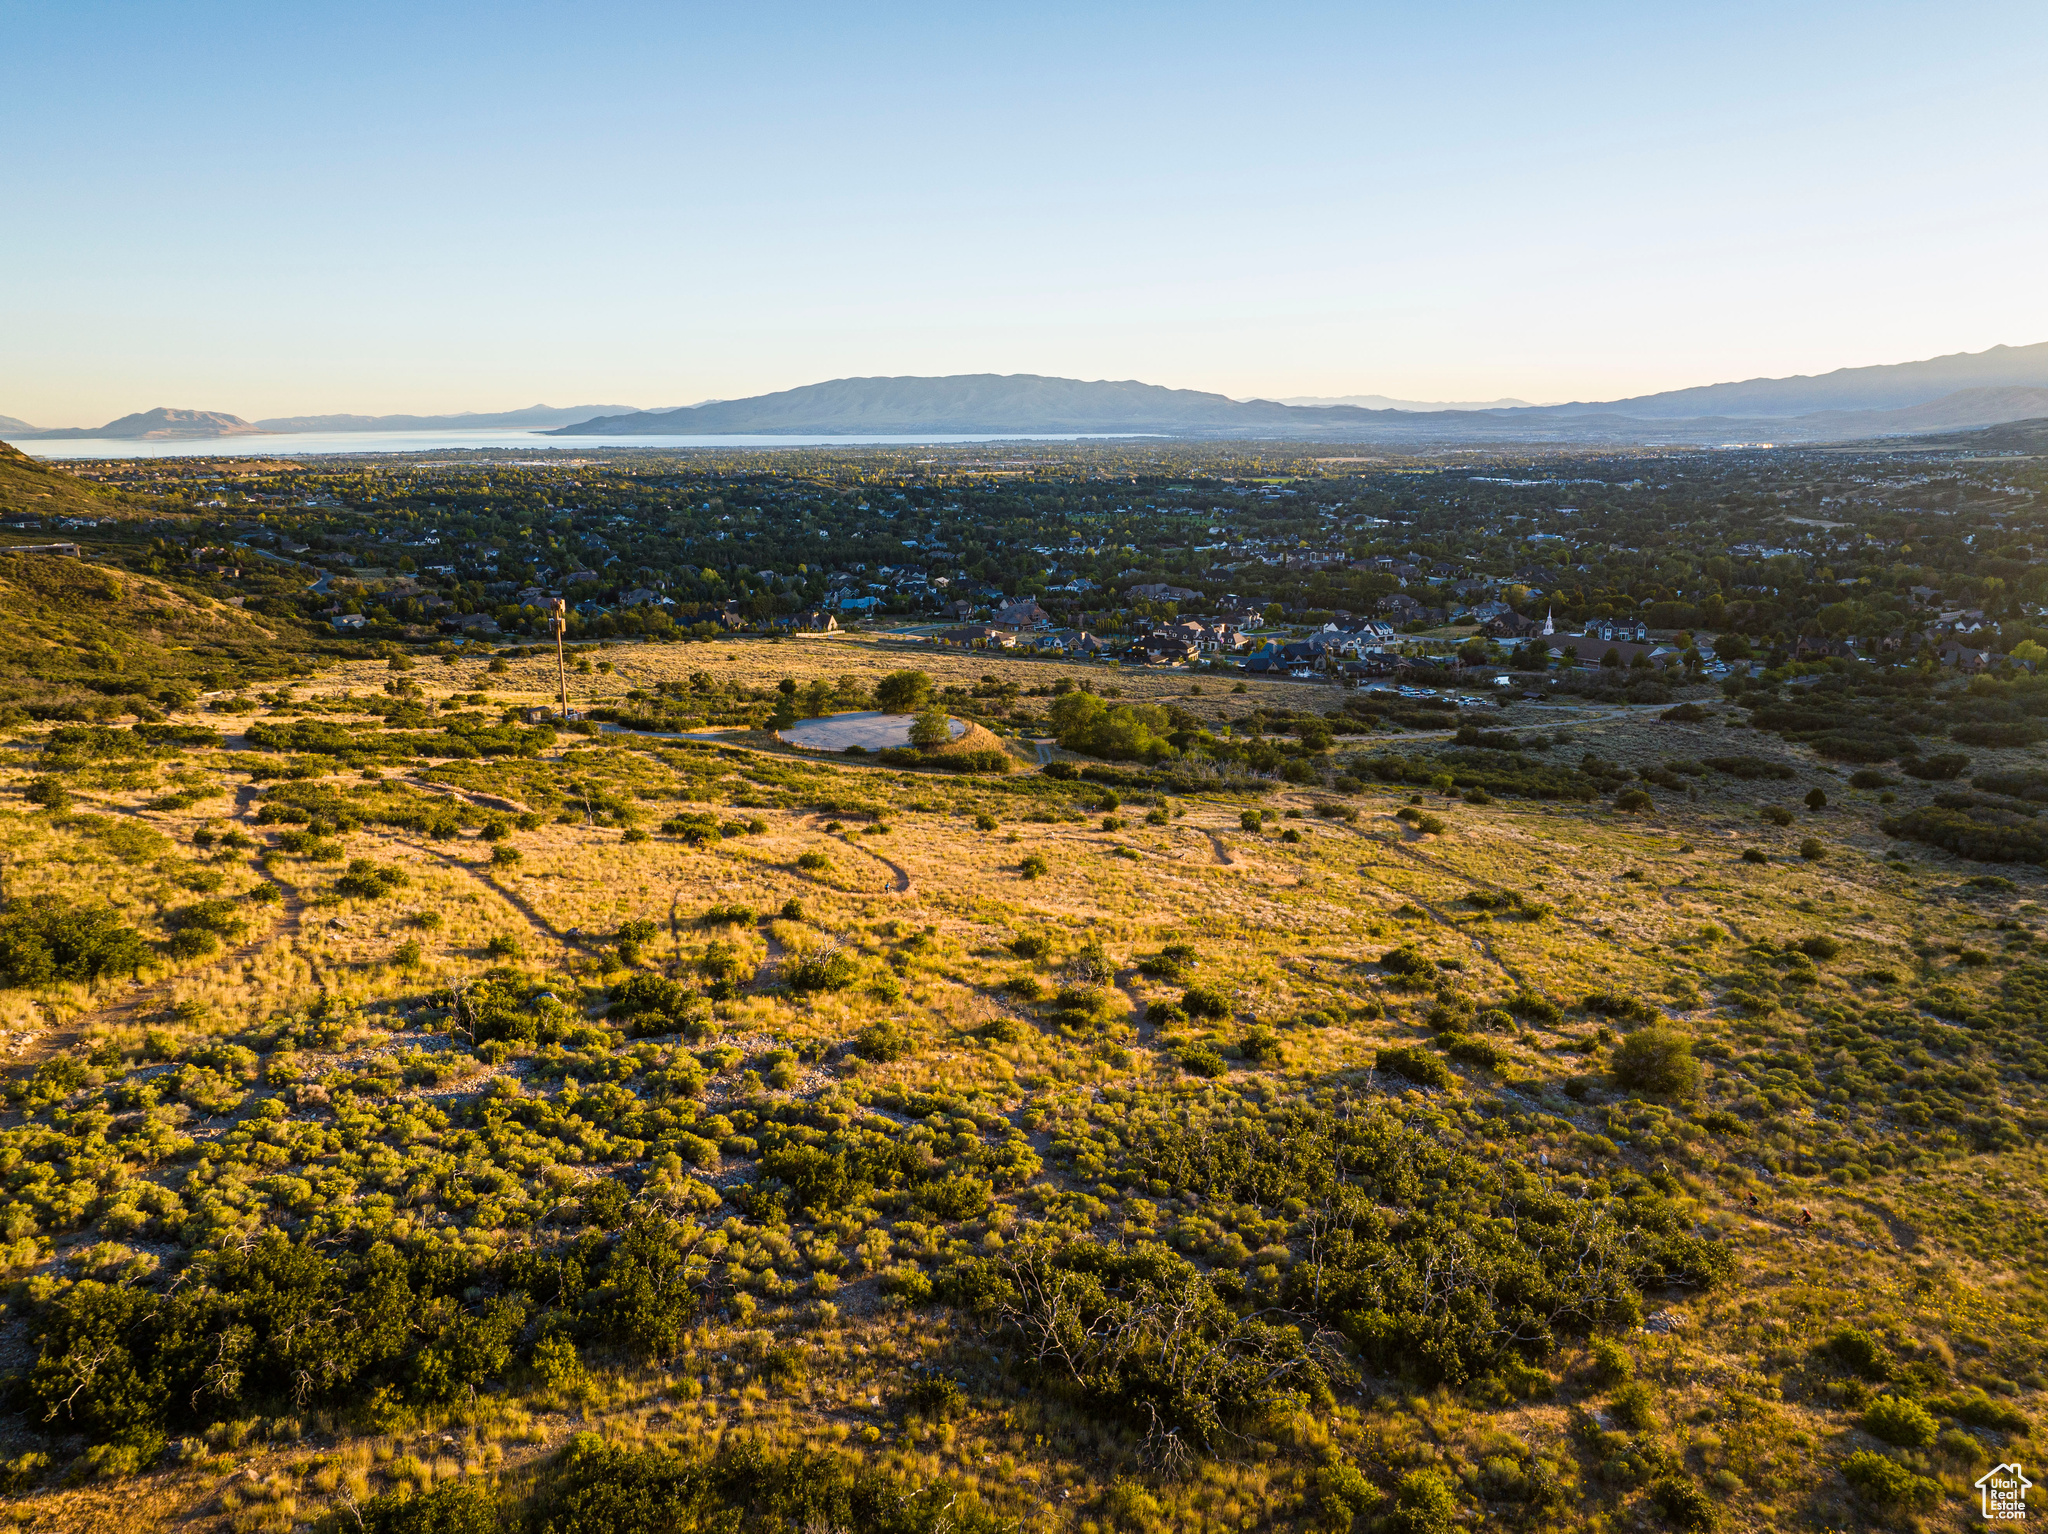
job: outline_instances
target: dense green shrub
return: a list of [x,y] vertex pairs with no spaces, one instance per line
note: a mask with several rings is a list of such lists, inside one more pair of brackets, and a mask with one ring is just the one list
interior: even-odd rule
[[[2033,802],[2048,802],[2048,773],[2035,769],[1981,771],[1973,775],[1971,782],[1975,789]],[[1856,785],[1861,786],[1885,786],[1881,785]]]
[[2031,745],[2048,738],[2048,725],[2036,720],[2017,720],[2013,721],[1964,723],[1953,726],[1950,731],[1951,738],[1960,744],[1991,748],[2007,748]]
[[1979,1427],[2014,1433],[2030,1432],[2030,1419],[2014,1405],[1993,1398],[1980,1389],[1953,1395],[1936,1403],[1942,1411],[1960,1421]]
[[1230,997],[1220,989],[1204,986],[1191,986],[1184,991],[1179,1003],[1182,1010],[1191,1018],[1212,1021],[1226,1020],[1234,1014]]
[[1874,1436],[1887,1443],[1903,1447],[1924,1447],[1933,1443],[1939,1432],[1937,1421],[1917,1401],[1895,1396],[1883,1396],[1870,1404],[1862,1418],[1862,1426]]
[[410,882],[408,874],[402,869],[388,865],[380,865],[367,858],[357,858],[351,860],[343,874],[337,879],[334,887],[337,893],[353,898],[368,899],[382,898],[405,886]]
[[859,967],[853,956],[838,945],[829,943],[792,953],[783,960],[780,972],[783,983],[798,994],[842,990],[852,985],[859,975]]
[[694,1036],[709,1013],[704,1002],[679,983],[654,974],[635,973],[611,989],[608,1020],[625,1024],[631,1036],[642,1037],[681,1032]]
[[764,1534],[800,1534],[806,1530],[843,1530],[869,1534],[995,1534],[999,1526],[968,1493],[941,1481],[915,1489],[848,1459],[800,1451],[784,1456],[751,1439],[728,1439],[710,1459],[694,1459],[663,1448],[636,1448],[608,1443],[594,1434],[579,1434],[543,1476],[528,1520],[536,1534],[675,1534],[679,1531],[759,1530]]
[[2039,863],[2048,862],[2048,828],[2027,812],[1971,804],[1966,807],[1925,806],[1880,821],[1880,828],[1887,836],[1927,844],[1975,861]]
[[1882,1382],[1892,1378],[1894,1366],[1890,1352],[1871,1334],[1858,1328],[1844,1327],[1833,1334],[1824,1346],[1824,1352],[1837,1363],[1868,1380]]
[[1418,1470],[1405,1473],[1396,1489],[1393,1509],[1380,1524],[1387,1534],[1451,1534],[1457,1520],[1457,1499],[1451,1483],[1437,1471]]
[[1461,1038],[1451,1043],[1447,1052],[1452,1059],[1488,1071],[1498,1071],[1509,1059],[1508,1052],[1490,1041],[1471,1038]]
[[891,1020],[882,1020],[864,1027],[856,1036],[852,1046],[854,1052],[863,1058],[882,1063],[892,1062],[906,1057],[915,1051],[915,1039],[903,1025]]
[[56,777],[44,775],[32,778],[24,789],[24,797],[28,802],[50,810],[55,814],[62,814],[71,807],[72,799],[62,780]]
[[1093,1412],[1145,1431],[1164,1425],[1197,1450],[1212,1451],[1302,1395],[1329,1401],[1329,1378],[1296,1329],[1235,1315],[1210,1282],[1191,1262],[1153,1242],[1127,1247],[1073,1240],[1063,1245],[1029,1245],[1004,1264],[1015,1296],[1005,1308],[1005,1324],[1051,1386]]
[[1436,964],[1411,946],[1405,944],[1383,954],[1379,961],[1382,967],[1390,973],[1399,976],[1416,979],[1432,978],[1437,972]]
[[1239,1044],[1239,1051],[1242,1058],[1254,1064],[1267,1065],[1277,1065],[1284,1059],[1284,1050],[1279,1036],[1269,1029],[1255,1028],[1247,1033]]
[[1700,1485],[1689,1477],[1675,1474],[1658,1479],[1650,1488],[1649,1499],[1673,1527],[1691,1534],[1703,1534],[1716,1526],[1718,1516],[1714,1500]]
[[1374,1068],[1401,1076],[1419,1085],[1440,1089],[1452,1087],[1456,1079],[1447,1066],[1434,1054],[1415,1046],[1404,1046],[1379,1049]]
[[1786,764],[1746,755],[1723,755],[1703,758],[1704,765],[1718,772],[1744,781],[1769,780],[1790,780],[1797,776],[1796,769]]
[[498,1501],[486,1485],[466,1480],[439,1485],[423,1492],[385,1494],[361,1505],[360,1513],[363,1534],[497,1534],[505,1525]]
[[1624,1087],[1669,1096],[1689,1096],[1697,1089],[1702,1069],[1693,1055],[1691,1038],[1662,1024],[1642,1028],[1626,1036],[1613,1052],[1611,1067],[1617,1082]]
[[1209,1078],[1219,1077],[1227,1073],[1228,1065],[1224,1058],[1213,1046],[1198,1043],[1184,1048],[1180,1052],[1178,1058],[1181,1067],[1192,1074]]
[[1970,764],[1970,757],[1959,753],[1940,753],[1926,758],[1906,757],[1899,762],[1901,770],[1911,776],[1924,780],[1938,781],[1951,780],[1959,776]]
[[73,904],[60,898],[40,897],[34,900],[13,900],[0,913],[0,984],[15,987],[41,985],[62,981],[93,981],[109,976],[134,973],[150,960],[149,949],[139,934],[105,906]]
[[1880,1509],[1927,1510],[1939,1505],[1943,1489],[1938,1481],[1918,1475],[1884,1454],[1872,1451],[1859,1451],[1846,1457],[1842,1464],[1843,1476],[1864,1501]]

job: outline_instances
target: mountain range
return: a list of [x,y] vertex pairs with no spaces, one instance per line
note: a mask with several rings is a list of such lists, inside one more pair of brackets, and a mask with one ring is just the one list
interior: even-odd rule
[[159,407],[119,418],[99,428],[60,428],[16,433],[16,440],[47,440],[112,438],[126,440],[160,440],[205,439],[262,433],[263,428],[233,415],[220,412]]
[[1530,402],[1510,397],[1484,402],[1429,402],[1399,399],[1375,394],[1355,394],[1340,396],[1283,396],[1276,402],[1284,405],[1313,407],[1347,405],[1370,409],[1388,409],[1417,412],[1463,411],[1526,407]]
[[263,430],[277,432],[344,432],[485,429],[544,429],[576,423],[597,416],[637,412],[636,407],[612,405],[590,405],[574,407],[554,407],[538,404],[523,409],[491,413],[466,412],[448,415],[397,415],[375,416],[341,414],[262,419],[255,424]]
[[2048,417],[2048,342],[1804,376],[1726,382],[1608,401],[1536,405],[1504,400],[1479,405],[1403,401],[1375,395],[1246,400],[1137,382],[993,374],[843,378],[757,396],[656,411],[617,406],[550,407],[434,416],[314,415],[248,421],[222,412],[156,408],[94,428],[37,430],[0,416],[0,428],[16,441],[100,438],[173,440],[288,432],[369,432],[504,429],[567,437],[1046,435],[1089,434],[1380,442],[1391,446],[1470,443],[1698,444],[1733,441],[1826,442],[1963,430]]
[[662,436],[759,435],[1145,434],[1210,438],[1230,436],[1389,441],[1710,442],[1731,440],[1820,441],[1972,427],[2048,415],[2048,343],[1825,374],[1718,384],[1608,402],[1416,409],[1229,399],[1225,395],[1125,381],[1084,381],[1028,375],[852,378],[674,410],[610,416],[556,428],[550,435]]
[[370,416],[342,414],[263,419],[253,422],[222,412],[171,409],[159,407],[92,428],[37,429],[10,417],[0,416],[0,428],[18,440],[110,439],[129,440],[201,439],[250,434],[322,432],[381,432],[480,429],[544,429],[586,420],[594,416],[636,412],[634,407],[611,405],[553,407],[541,404],[514,411],[425,416],[411,415]]

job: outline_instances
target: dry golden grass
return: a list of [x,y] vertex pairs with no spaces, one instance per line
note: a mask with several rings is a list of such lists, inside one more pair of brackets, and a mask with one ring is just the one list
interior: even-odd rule
[[[1586,749],[1629,764],[1737,750],[1794,762],[1797,781],[1756,785],[1705,778],[1698,799],[1661,799],[1649,818],[1589,805],[1431,803],[1447,829],[1424,836],[1393,816],[1413,791],[1376,788],[1342,798],[1351,820],[1320,815],[1330,792],[1282,787],[1255,800],[1276,815],[1259,833],[1239,824],[1249,800],[1220,794],[1126,803],[1107,830],[1086,785],[1040,792],[825,760],[792,781],[748,776],[787,758],[678,751],[663,741],[566,738],[538,764],[487,772],[573,772],[613,784],[646,824],[706,805],[767,827],[701,847],[582,822],[577,806],[514,839],[522,860],[499,868],[473,831],[438,843],[370,826],[344,836],[346,854],[404,868],[408,884],[380,901],[336,896],[333,865],[274,856],[269,871],[303,909],[251,908],[256,950],[159,975],[131,1016],[124,987],[0,993],[0,1022],[20,1045],[55,1026],[128,1047],[150,1026],[223,1036],[323,993],[375,1010],[483,972],[493,938],[517,942],[526,969],[570,986],[602,984],[601,940],[631,918],[658,924],[642,962],[688,975],[714,938],[732,942],[765,972],[804,945],[837,939],[861,964],[860,985],[805,998],[758,986],[719,1007],[718,1037],[750,1053],[789,1042],[842,1042],[886,1017],[913,1021],[920,1049],[895,1063],[840,1066],[855,1085],[975,1088],[1029,1130],[1108,1087],[1181,1083],[1158,1030],[1137,1026],[1121,1059],[1032,1024],[1015,1043],[987,1045],[974,1032],[998,1016],[1033,1017],[1002,986],[1027,974],[1054,985],[1064,959],[1093,937],[1108,946],[1128,1020],[1180,992],[1134,967],[1170,941],[1200,949],[1199,979],[1230,996],[1231,1019],[1178,1027],[1171,1040],[1232,1045],[1255,1023],[1281,1029],[1282,1060],[1267,1069],[1234,1062],[1225,1085],[1266,1098],[1362,1084],[1379,1047],[1422,1039],[1425,997],[1394,990],[1373,961],[1404,942],[1441,961],[1482,1001],[1537,989],[1565,1002],[1604,989],[1646,997],[1710,1042],[1740,1026],[1715,994],[1742,945],[1828,934],[1848,947],[1813,983],[1819,999],[1870,999],[1861,971],[1915,968],[1915,944],[1973,941],[2041,895],[2040,875],[1979,906],[1931,898],[1968,868],[1918,852],[1909,871],[1885,863],[1873,796],[1851,793],[1808,755],[1751,732],[1657,722],[1649,711],[1523,706],[1502,716],[1506,727],[1570,730],[1560,758]],[[18,1525],[49,1529],[290,1528],[394,1488],[474,1475],[516,1482],[578,1430],[706,1448],[741,1430],[785,1444],[838,1445],[912,1477],[951,1477],[1027,1528],[1089,1529],[1105,1471],[1130,1453],[1130,1435],[1037,1399],[926,1423],[890,1407],[913,1361],[951,1356],[962,1322],[886,1305],[875,1276],[936,1237],[903,1221],[795,1232],[780,1248],[751,1231],[778,1277],[659,1372],[598,1356],[573,1391],[517,1386],[384,1439],[309,1420],[301,1442],[224,1439],[177,1467],[123,1483],[34,1492],[4,1504]],[[1796,1202],[1678,1134],[1635,1159],[1674,1158],[1701,1220],[1738,1246],[1743,1284],[1678,1306],[1685,1328],[1629,1342],[1675,1451],[1720,1491],[1726,1527],[1764,1530],[1835,1516],[1841,1495],[1813,1490],[1850,1430],[1814,1400],[1761,1404],[1744,1425],[1694,1420],[1734,1390],[1792,1366],[1848,1306],[1889,1311],[1933,1340],[2033,1311],[2034,1281],[2019,1258],[1967,1251],[1929,1211],[1953,1209],[1987,1171],[2037,1203],[2042,1169],[2036,1149],[1856,1183],[1805,1182]],[[1608,1506],[1573,1434],[1574,1403],[1597,1399],[1575,1345],[1553,1362],[1558,1398],[1500,1405],[1394,1391],[1287,1424],[1274,1455],[1218,1459],[1154,1495],[1157,1529],[1265,1528],[1298,1503],[1320,1455],[1469,1469],[1516,1445],[1554,1459],[1571,1498],[1554,1527],[1618,1528],[1641,1501]],[[1208,676],[1080,667],[850,639],[614,648],[615,675],[578,677],[572,703],[598,703],[700,669],[758,684],[918,667],[955,686],[992,673],[1030,687],[1064,674],[1217,715],[1305,695],[1297,684],[1256,681],[1240,696]],[[0,817],[11,895],[96,893],[151,926],[192,867],[217,869],[230,899],[259,881],[245,858],[199,859],[190,832],[250,809],[226,797],[175,813],[140,808],[167,780],[155,770],[82,793],[79,808],[158,826],[171,844],[155,859],[127,863],[12,800]],[[1557,1127],[1499,1154],[1592,1167],[1585,1141],[1616,1094],[1568,1095],[1602,1020],[1578,1015],[1503,1037],[1504,1071],[1461,1070],[1456,1091],[1427,1094],[1382,1077],[1371,1087],[1413,1114],[1457,1117],[1484,1135],[1472,1105],[1506,1089]],[[410,673],[431,690],[541,702],[552,668],[526,660],[496,678],[467,662]],[[792,1336],[809,1343],[800,1383],[770,1386],[734,1364]],[[1782,831],[1757,820],[1757,802],[1790,803],[1822,781],[1839,807]],[[1551,908],[1540,921],[1480,912],[1464,900],[1473,891],[1515,890]],[[773,914],[795,899],[803,913],[739,931],[695,924],[714,902]],[[374,692],[391,674],[362,664],[325,676],[301,695]],[[1002,1208],[952,1237],[998,1251],[1017,1214]],[[1051,938],[1052,955],[1026,963],[1005,946],[1026,931]],[[394,1047],[367,1029],[335,1053],[350,1062]],[[473,1092],[511,1069],[495,1067],[416,1094]],[[1145,1212],[1128,1200],[1105,1228],[1146,1232]],[[784,1091],[813,1094],[832,1078],[807,1066]],[[1811,828],[1829,844],[1818,864],[1792,855]],[[713,1105],[743,1090],[729,1075],[711,1088]],[[2043,1384],[2016,1387],[2038,1416]]]

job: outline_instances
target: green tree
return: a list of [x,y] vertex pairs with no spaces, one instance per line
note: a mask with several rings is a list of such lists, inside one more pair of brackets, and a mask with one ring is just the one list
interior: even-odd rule
[[930,707],[917,714],[910,727],[908,737],[911,745],[921,750],[931,751],[947,745],[951,739],[950,719],[942,708]]
[[920,670],[899,670],[884,677],[874,688],[874,699],[877,709],[884,713],[897,714],[915,713],[921,711],[932,696],[933,686],[930,676]]

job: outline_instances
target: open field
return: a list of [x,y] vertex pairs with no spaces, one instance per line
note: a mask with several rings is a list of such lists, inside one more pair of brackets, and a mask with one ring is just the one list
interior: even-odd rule
[[[2042,872],[1899,848],[1875,823],[1941,791],[1911,778],[1876,792],[1715,703],[1692,722],[1583,702],[1484,711],[1486,728],[1557,732],[1543,756],[1644,768],[1733,754],[1755,778],[1699,767],[1644,810],[1377,782],[1360,754],[1442,741],[1449,730],[1339,737],[1311,782],[1039,773],[957,775],[808,757],[737,727],[725,743],[547,732],[470,757],[377,746],[391,707],[484,724],[553,694],[553,662],[349,663],[238,714],[175,714],[153,744],[126,730],[17,737],[4,789],[9,912],[103,906],[146,943],[138,982],[116,973],[0,989],[17,1074],[7,1121],[13,1520],[46,1529],[354,1527],[462,1497],[554,1486],[578,1432],[630,1449],[833,1449],[904,1485],[943,1483],[959,1517],[1048,1530],[1310,1528],[1425,1515],[1436,1496],[1491,1524],[1590,1529],[1694,1517],[1761,1531],[1957,1507],[1992,1456],[2030,1458],[2042,1396]],[[571,689],[574,706],[618,707],[701,672],[754,689],[923,666],[939,687],[1073,677],[1223,722],[1310,688],[830,642],[613,647]],[[321,1293],[399,1272],[413,1320],[328,1383],[293,1361],[289,1327],[324,1327]],[[1146,1345],[1070,1371],[1059,1306],[1091,1303],[1071,1282],[1109,1262]],[[232,1383],[109,1305],[204,1293],[208,1335],[249,1337]],[[263,724],[355,729],[329,752],[262,748]],[[304,1249],[305,1310],[251,1298]],[[1905,1474],[1888,1512],[1854,1455],[1882,1453]],[[1171,1362],[1197,1339],[1216,1363]]]

